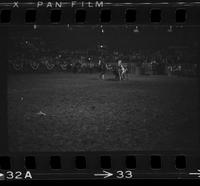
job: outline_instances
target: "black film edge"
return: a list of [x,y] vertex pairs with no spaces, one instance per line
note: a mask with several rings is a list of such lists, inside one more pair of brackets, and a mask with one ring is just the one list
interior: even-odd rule
[[0,180],[57,179],[122,179],[153,178],[200,179],[199,126],[199,79],[200,69],[199,58],[200,38],[199,34],[200,28],[199,14],[200,2],[159,2],[155,3],[139,2],[107,2],[103,1],[85,2],[81,1],[55,2],[45,2],[40,1],[31,3],[18,2],[0,3],[0,134]]

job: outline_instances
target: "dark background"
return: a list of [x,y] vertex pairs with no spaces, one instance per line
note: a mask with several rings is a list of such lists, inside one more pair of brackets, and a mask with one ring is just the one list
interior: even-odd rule
[[[193,49],[199,48],[199,35],[200,29],[196,27],[173,27],[173,32],[171,33],[167,32],[168,26],[161,27],[151,26],[138,26],[140,33],[134,33],[133,31],[135,27],[130,25],[128,28],[116,26],[103,26],[104,34],[101,33],[100,27],[94,26],[92,30],[91,28],[86,26],[80,30],[79,27],[74,26],[70,26],[70,29],[66,26],[50,26],[46,27],[38,26],[37,30],[33,30],[33,27],[26,28],[22,27],[24,31],[19,31],[22,29],[13,29],[10,35],[14,39],[14,43],[9,44],[10,50],[16,50],[15,43],[16,43],[21,41],[22,37],[24,37],[28,39],[32,37],[38,37],[43,39],[47,44],[48,48],[69,49],[80,49],[84,50],[88,48],[96,49],[97,45],[101,43],[107,45],[109,49],[121,49],[125,51],[132,49],[160,49],[172,46],[188,47],[195,48]],[[12,40],[9,41],[12,42]]]
[[8,149],[8,141],[7,143],[8,138],[7,121],[7,80],[6,75],[7,77],[7,38],[8,40],[7,33],[8,33],[6,28],[0,28],[0,148],[0,153],[2,154],[7,153]]

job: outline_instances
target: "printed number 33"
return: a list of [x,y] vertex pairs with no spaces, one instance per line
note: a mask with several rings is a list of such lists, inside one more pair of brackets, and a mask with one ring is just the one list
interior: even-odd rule
[[133,176],[132,171],[124,171],[126,172],[122,171],[117,171],[117,176],[116,177],[120,179],[121,178],[130,178],[128,179],[133,178]]

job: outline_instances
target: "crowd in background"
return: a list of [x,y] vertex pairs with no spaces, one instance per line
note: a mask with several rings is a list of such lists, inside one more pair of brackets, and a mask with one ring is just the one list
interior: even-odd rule
[[98,65],[100,60],[102,60],[106,63],[109,68],[117,64],[117,60],[122,60],[122,63],[127,66],[129,73],[148,74],[175,74],[180,75],[195,76],[199,75],[199,68],[197,52],[186,48],[178,48],[174,47],[162,49],[131,49],[127,51],[120,50],[114,49],[109,49],[103,45],[98,46],[96,49],[74,50],[61,49],[57,48],[52,49],[48,48],[41,40],[39,44],[25,40],[20,42],[17,50],[15,50],[9,57],[9,71],[14,72],[18,71],[23,72],[38,72],[61,71],[72,72],[76,73],[85,72],[92,73],[98,71]]

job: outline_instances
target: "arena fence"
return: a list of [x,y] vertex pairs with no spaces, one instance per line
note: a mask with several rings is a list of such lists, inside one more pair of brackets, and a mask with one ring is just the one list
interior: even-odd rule
[[[84,63],[77,67],[73,64],[69,63],[59,63],[55,64],[46,62],[44,63],[38,63],[33,61],[26,63],[16,63],[13,61],[9,61],[8,70],[11,73],[41,73],[60,72],[64,72],[85,73],[93,73],[98,72],[98,64],[90,63]],[[144,63],[140,64],[134,63],[123,63],[125,64],[123,65],[127,67],[129,73],[137,75],[165,75],[172,76],[170,75],[185,76],[199,76],[200,72],[200,68],[198,64],[180,64],[168,65],[160,63],[154,64],[156,63]],[[109,63],[108,66],[114,66],[117,64],[115,63]]]

